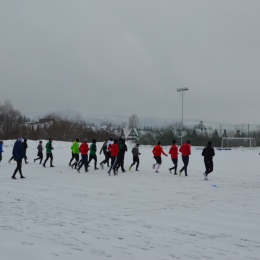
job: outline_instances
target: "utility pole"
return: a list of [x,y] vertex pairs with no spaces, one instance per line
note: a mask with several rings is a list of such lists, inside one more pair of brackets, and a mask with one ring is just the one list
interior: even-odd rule
[[188,88],[177,88],[177,92],[179,92],[181,94],[182,98],[182,117],[181,124],[182,122],[181,137],[181,144],[182,146],[183,131],[183,98],[186,93],[188,90]]

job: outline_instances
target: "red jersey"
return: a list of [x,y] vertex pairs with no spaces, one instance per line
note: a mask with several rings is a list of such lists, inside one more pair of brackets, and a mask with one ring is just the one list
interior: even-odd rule
[[82,155],[87,155],[89,150],[88,144],[85,142],[81,144],[79,148],[80,151]]
[[189,143],[186,143],[182,145],[179,150],[182,154],[182,156],[189,156],[191,154],[191,150],[190,145]]
[[118,144],[114,144],[116,143],[112,144],[108,147],[108,149],[110,152],[112,157],[117,156],[118,156],[119,151],[119,147]]
[[162,152],[166,157],[168,155],[165,153],[160,145],[156,145],[153,149],[152,151],[155,157],[157,157],[161,156]]
[[178,147],[176,145],[172,145],[172,146],[169,151],[169,154],[171,154],[171,158],[174,159],[178,158]]

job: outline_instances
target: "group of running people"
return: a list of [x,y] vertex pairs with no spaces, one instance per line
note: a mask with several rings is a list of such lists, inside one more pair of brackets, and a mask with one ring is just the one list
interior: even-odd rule
[[[105,159],[100,164],[101,169],[104,169],[105,163],[109,168],[108,173],[110,176],[112,171],[114,175],[117,175],[120,167],[123,173],[125,172],[124,161],[125,153],[127,150],[127,146],[123,138],[115,139],[111,138],[104,142],[99,153],[104,153]],[[72,156],[69,162],[69,166],[73,169],[76,169],[79,173],[84,164],[85,172],[88,172],[88,168],[91,161],[94,160],[94,169],[98,171],[97,164],[97,158],[96,151],[97,153],[96,139],[93,139],[90,148],[88,145],[86,137],[80,145],[77,138],[73,143],[71,147]],[[181,152],[184,166],[179,171],[179,176],[181,176],[183,170],[188,177],[187,170],[189,162],[189,158],[191,151],[190,141],[188,141],[182,145],[179,149],[176,144],[176,140],[173,140],[169,152],[174,166],[168,169],[171,174],[174,169],[174,175],[177,175],[178,157],[179,152]],[[21,178],[25,178],[22,174],[22,161],[23,159],[27,162],[26,150],[28,146],[27,144],[27,140],[20,137],[16,141],[13,148],[13,155],[9,162],[13,159],[17,162],[17,166],[12,176],[12,179],[16,179],[16,173],[19,172]],[[204,161],[206,170],[203,174],[206,181],[209,174],[213,171],[213,157],[215,154],[214,148],[212,146],[212,142],[209,141],[207,146],[203,149],[202,154]],[[156,162],[152,166],[157,174],[162,163],[161,155],[169,156],[163,151],[163,149],[159,140],[157,144],[152,151]],[[46,158],[42,166],[46,168],[46,163],[50,158],[50,167],[54,167],[52,151],[54,149],[52,145],[52,138],[49,138],[49,140],[46,144]],[[129,167],[129,172],[136,163],[136,171],[138,171],[140,161],[139,158],[140,153],[139,150],[139,143],[135,143],[137,144],[132,148],[133,162]],[[43,150],[42,141],[39,141],[37,148],[38,152],[37,155],[38,157],[34,159],[34,163],[39,159],[42,164],[43,156]],[[79,158],[79,154],[81,154],[81,161]],[[89,157],[87,156],[89,151]],[[76,161],[72,163],[74,159]]]

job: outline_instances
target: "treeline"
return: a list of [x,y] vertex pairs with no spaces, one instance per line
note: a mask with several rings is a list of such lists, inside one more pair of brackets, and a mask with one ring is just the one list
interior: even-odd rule
[[38,124],[28,124],[29,119],[22,115],[20,111],[13,108],[13,106],[10,101],[7,100],[0,104],[0,139],[4,140],[11,139],[15,139],[21,136],[22,137],[33,140],[46,139],[51,137],[55,140],[66,141],[72,141],[79,137],[81,141],[86,137],[89,140],[96,139],[99,141],[103,141],[111,137],[116,137],[113,133],[103,130],[94,130],[83,121],[79,116],[74,120],[69,119],[56,114],[49,114],[42,118],[42,123]]
[[[177,145],[181,143],[181,138],[178,136],[174,135],[173,131],[169,128],[164,128],[166,129],[155,130],[157,129],[148,129],[151,130],[146,132],[148,133],[145,133],[141,134],[139,138],[139,142],[144,145],[154,145],[159,141],[160,141],[162,145],[171,145],[173,139],[177,141]],[[198,137],[193,136],[188,134],[189,135],[184,136],[182,140],[183,143],[189,140],[193,146],[205,146],[210,139],[216,147],[220,147],[222,138],[220,137],[215,137],[211,138],[198,136]]]

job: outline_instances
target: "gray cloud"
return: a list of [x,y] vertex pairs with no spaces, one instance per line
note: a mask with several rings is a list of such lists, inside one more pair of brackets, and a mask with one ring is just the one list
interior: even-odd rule
[[15,107],[25,112],[34,111],[76,110],[85,113],[130,115],[135,113],[141,116],[153,116],[165,118],[178,118],[181,114],[181,98],[175,89],[188,86],[189,90],[184,99],[184,116],[188,119],[199,118],[212,121],[238,123],[258,123],[254,113],[259,108],[260,78],[258,70],[260,64],[259,1],[206,1],[141,1],[63,1],[0,1],[0,54],[1,100],[10,99]]

